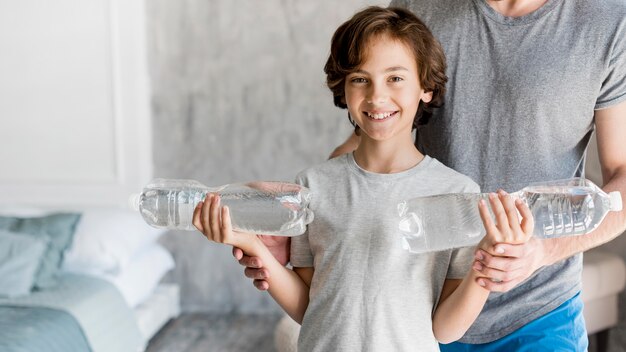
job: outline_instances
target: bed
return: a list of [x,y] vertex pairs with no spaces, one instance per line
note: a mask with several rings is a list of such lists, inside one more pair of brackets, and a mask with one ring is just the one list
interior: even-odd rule
[[148,228],[136,213],[119,209],[93,209],[82,212],[8,215],[0,208],[0,351],[64,351],[143,351],[149,341],[167,321],[178,316],[180,311],[178,285],[161,282],[166,273],[174,267],[174,261],[168,251],[157,242],[163,231]]

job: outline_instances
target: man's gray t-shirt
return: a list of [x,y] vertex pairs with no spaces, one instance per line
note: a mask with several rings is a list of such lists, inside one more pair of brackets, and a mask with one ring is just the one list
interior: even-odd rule
[[[483,0],[393,0],[390,5],[408,8],[424,21],[443,46],[448,64],[448,81],[445,105],[435,112],[429,124],[420,129],[417,144],[421,150],[476,181],[483,191],[493,191],[499,188],[514,192],[533,182],[569,178],[581,175],[584,167],[583,156],[593,129],[594,110],[606,108],[626,101],[626,2],[622,0],[591,1],[587,0],[550,0],[538,10],[525,16],[513,18],[503,16],[494,10]],[[484,343],[498,339],[556,308],[581,290],[582,255],[578,255],[540,270],[523,284],[505,294],[492,294],[483,312],[461,341],[469,343]]]
[[462,279],[470,269],[473,258],[473,248],[467,248],[424,254],[411,254],[404,247],[398,230],[399,220],[397,206],[400,201],[420,196],[461,192],[479,192],[478,186],[471,180],[427,156],[416,166],[403,172],[390,174],[371,173],[359,167],[350,153],[305,170],[297,176],[297,182],[310,188],[314,193],[310,206],[316,216],[304,235],[292,238],[291,262],[294,267],[315,267],[310,289],[310,301],[303,320],[298,345],[299,351],[438,351],[438,345],[432,333],[432,313],[446,278]]

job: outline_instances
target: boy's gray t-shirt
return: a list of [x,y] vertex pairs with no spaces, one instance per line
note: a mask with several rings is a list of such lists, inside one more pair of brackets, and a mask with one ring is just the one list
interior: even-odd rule
[[[514,18],[503,16],[494,10],[483,0],[393,0],[391,6],[406,7],[423,20],[443,46],[448,64],[448,81],[445,105],[435,112],[429,124],[420,129],[417,144],[421,150],[476,181],[483,191],[493,191],[499,188],[514,192],[533,182],[569,178],[581,175],[584,167],[583,156],[594,127],[594,110],[603,109],[626,101],[626,2],[622,0],[591,1],[587,0],[550,0],[538,10],[528,15]],[[484,343],[498,339],[556,308],[581,290],[582,255],[578,255],[540,270],[520,286],[504,294],[492,294],[483,312],[461,341],[469,343]]]
[[397,205],[400,201],[420,196],[461,192],[479,192],[478,186],[471,180],[427,156],[416,166],[406,171],[392,174],[377,174],[360,169],[350,153],[308,169],[298,175],[297,182],[310,188],[314,193],[310,205],[316,216],[304,235],[292,238],[291,262],[294,267],[315,267],[310,290],[310,301],[303,320],[298,345],[299,351],[438,351],[438,345],[432,333],[432,313],[446,278],[462,279],[470,269],[473,258],[473,247],[426,254],[411,254],[404,247],[398,230],[399,220]]

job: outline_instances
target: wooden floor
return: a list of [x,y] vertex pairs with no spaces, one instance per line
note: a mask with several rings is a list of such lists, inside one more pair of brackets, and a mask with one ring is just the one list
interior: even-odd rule
[[226,352],[230,351],[237,352],[275,352],[273,334],[281,315],[232,315],[195,313],[193,314],[183,314],[179,318],[168,323],[150,342],[146,350],[148,352]]

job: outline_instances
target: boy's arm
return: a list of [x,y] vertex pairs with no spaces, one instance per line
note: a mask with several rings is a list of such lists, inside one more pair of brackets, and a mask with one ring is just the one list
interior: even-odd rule
[[279,305],[296,321],[300,324],[308,305],[309,287],[313,269],[309,268],[299,269],[295,272],[283,266],[263,243],[259,237],[253,234],[233,231],[228,207],[220,207],[220,197],[216,194],[209,194],[204,202],[200,202],[194,211],[193,220],[194,226],[210,240],[216,242],[235,246],[241,249],[248,255],[260,258],[265,263],[265,267],[269,273],[267,280],[270,284],[270,293]]
[[248,252],[244,250],[246,254],[259,257],[265,264],[265,269],[270,273],[266,279],[269,285],[268,292],[273,298],[294,321],[301,324],[305,312],[308,306],[310,282],[314,272],[312,267],[302,268],[294,268],[291,270],[282,265],[267,248],[261,244],[256,251]]
[[[471,269],[463,280],[446,280],[437,307],[433,316],[433,332],[438,341],[445,343],[450,343],[461,338],[479,315],[490,293],[485,287],[490,280],[479,272],[480,263],[475,261]],[[479,203],[479,211],[487,234],[478,246],[482,248],[491,247],[497,243],[524,243],[531,237],[534,225],[532,214],[527,206],[522,201],[514,201],[506,192],[500,191],[498,195],[490,194],[489,199],[496,223],[491,217],[486,204],[482,199]],[[518,212],[522,217],[521,222],[518,216]]]
[[446,279],[444,284],[439,303],[433,317],[433,331],[435,336],[438,341],[445,344],[453,342],[461,338],[478,316],[482,309],[489,295],[489,291],[479,285],[476,280],[479,276],[472,269],[463,280],[453,279]]

